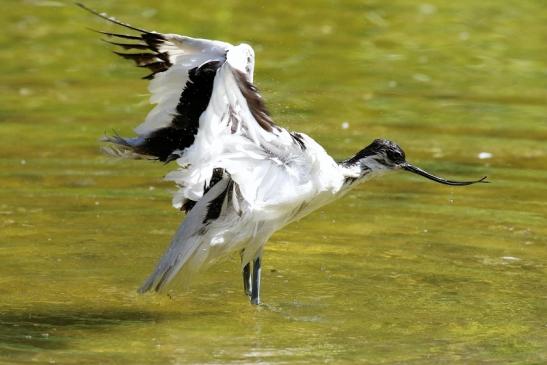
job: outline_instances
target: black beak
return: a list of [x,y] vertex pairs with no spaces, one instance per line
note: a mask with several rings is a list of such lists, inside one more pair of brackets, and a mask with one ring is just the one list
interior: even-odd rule
[[406,163],[399,165],[405,170],[425,177],[436,182],[448,185],[459,186],[463,186],[481,182],[484,183],[488,183],[488,181],[484,181],[487,177],[485,176],[478,180],[472,181],[453,181],[438,177],[431,174],[417,167],[405,162]]

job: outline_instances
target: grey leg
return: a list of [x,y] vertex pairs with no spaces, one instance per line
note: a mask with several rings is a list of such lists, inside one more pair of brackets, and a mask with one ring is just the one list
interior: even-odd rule
[[251,300],[251,304],[257,305],[260,304],[260,290],[261,268],[261,257],[259,256],[254,260],[253,264],[252,285]]
[[247,263],[243,268],[242,274],[243,276],[243,281],[244,291],[247,296],[251,297],[251,272],[250,263]]

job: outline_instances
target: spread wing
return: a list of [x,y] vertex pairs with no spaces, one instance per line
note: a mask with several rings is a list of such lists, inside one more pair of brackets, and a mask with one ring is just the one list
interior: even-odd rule
[[[167,179],[175,181],[180,188],[172,201],[175,207],[188,211],[203,195],[205,188],[209,183],[215,168],[221,168],[227,171],[235,182],[252,181],[240,187],[247,201],[266,202],[276,197],[264,195],[267,186],[285,186],[292,191],[297,184],[289,186],[293,179],[305,180],[306,169],[287,169],[288,164],[306,165],[301,152],[306,148],[304,135],[291,133],[274,124],[256,87],[252,84],[254,65],[254,53],[251,47],[245,44],[235,46],[222,42],[148,31],[128,24],[80,5],[85,9],[109,21],[126,28],[137,35],[100,32],[110,38],[109,42],[125,50],[114,53],[136,62],[136,66],[148,68],[153,72],[144,78],[150,79],[151,103],[156,104],[143,123],[135,129],[137,136],[133,138],[114,136],[105,139],[113,144],[109,151],[113,154],[132,157],[146,156],[166,162],[176,160],[181,168],[168,175]],[[276,192],[277,198],[297,194],[297,190],[293,192]]]
[[[150,31],[124,23],[103,13],[99,13],[81,4],[77,5],[100,17],[128,29],[130,34],[99,32],[107,37],[105,41],[119,47],[114,53],[126,59],[134,61],[136,66],[149,69],[150,73],[142,78],[149,80],[150,102],[155,105],[143,122],[134,131],[139,135],[134,138],[126,139],[116,136],[106,139],[119,145],[119,147],[108,149],[109,152],[130,157],[146,156],[165,161],[173,159],[171,152],[177,149],[181,150],[191,145],[198,128],[199,117],[207,106],[215,73],[219,66],[226,61],[226,54],[233,46],[224,42],[193,38],[174,34],[166,34]],[[250,71],[254,61],[252,56]]]

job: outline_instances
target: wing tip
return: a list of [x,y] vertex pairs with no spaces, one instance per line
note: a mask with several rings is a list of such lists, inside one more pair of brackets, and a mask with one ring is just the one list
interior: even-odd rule
[[102,13],[95,10],[80,2],[75,2],[74,4],[79,7],[92,14],[110,22],[127,28],[144,34],[148,34],[151,33],[150,31],[140,28],[131,25],[127,23],[121,21],[112,16],[111,16],[106,13],[102,12]]

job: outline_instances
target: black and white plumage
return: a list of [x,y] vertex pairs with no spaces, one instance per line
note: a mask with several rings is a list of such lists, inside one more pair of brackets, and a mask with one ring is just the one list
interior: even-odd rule
[[101,32],[108,37],[108,42],[123,49],[114,53],[135,62],[137,66],[150,69],[152,73],[143,78],[150,80],[151,103],[155,105],[142,124],[136,127],[136,138],[108,137],[109,153],[120,156],[153,158],[165,162],[176,161],[179,168],[165,176],[179,187],[173,198],[174,207],[186,211],[187,215],[175,234],[171,244],[154,271],[142,286],[139,292],[160,291],[180,272],[185,279],[217,260],[235,252],[240,254],[245,290],[254,304],[259,304],[261,257],[265,243],[275,231],[339,197],[358,183],[381,173],[401,168],[449,185],[467,185],[475,182],[455,182],[436,177],[406,162],[404,152],[394,143],[384,140],[376,140],[353,157],[338,163],[315,141],[303,133],[291,132],[274,124],[259,93],[253,84],[254,50],[246,43],[235,46],[222,42],[154,32],[134,27],[79,4],[84,9],[130,30],[132,34]]

